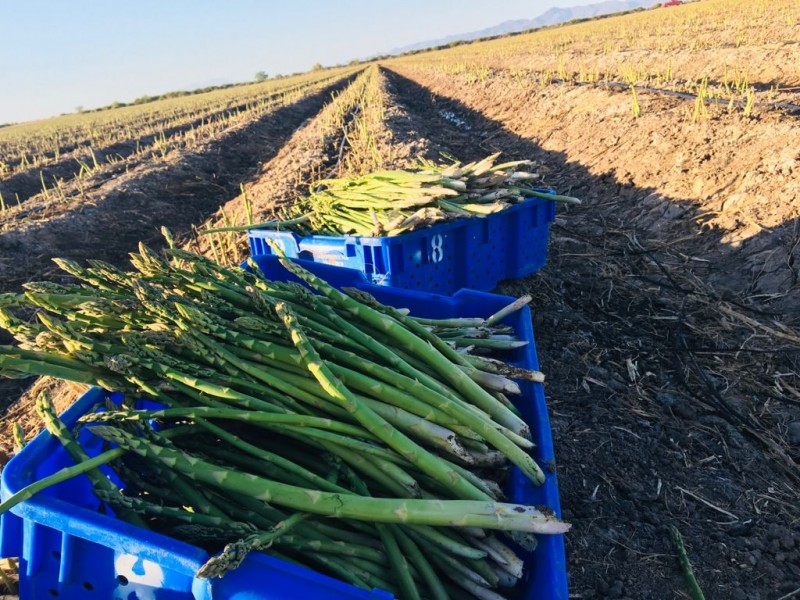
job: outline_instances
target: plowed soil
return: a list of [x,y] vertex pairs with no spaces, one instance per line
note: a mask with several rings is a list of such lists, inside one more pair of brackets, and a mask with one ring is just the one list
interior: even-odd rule
[[567,539],[571,598],[675,598],[688,597],[668,527],[680,529],[707,597],[775,599],[800,587],[800,528],[798,524],[798,439],[789,429],[798,427],[797,360],[800,339],[793,329],[800,315],[796,282],[798,183],[797,121],[775,113],[752,119],[733,118],[676,127],[685,107],[673,99],[653,98],[647,119],[632,121],[625,96],[586,88],[554,88],[537,93],[502,78],[480,87],[457,79],[403,72],[388,75],[419,132],[443,152],[472,160],[494,151],[543,162],[546,184],[584,199],[584,206],[561,210],[553,227],[548,265],[533,277],[502,284],[498,291],[513,295],[531,294],[538,350],[545,370],[565,518],[575,523]]

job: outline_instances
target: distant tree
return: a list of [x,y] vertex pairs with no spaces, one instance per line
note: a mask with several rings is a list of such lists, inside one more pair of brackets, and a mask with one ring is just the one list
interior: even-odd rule
[[78,113],[83,113],[84,111],[84,107],[81,105],[80,105],[75,108],[75,112]]
[[268,74],[264,71],[258,71],[255,75],[254,79],[256,83],[257,82],[262,82],[268,79]]
[[323,65],[320,63],[315,63],[311,68],[312,71],[317,71],[323,69]]
[[136,105],[144,104],[148,103],[153,102],[159,99],[159,96],[152,96],[146,95],[135,99],[131,104]]

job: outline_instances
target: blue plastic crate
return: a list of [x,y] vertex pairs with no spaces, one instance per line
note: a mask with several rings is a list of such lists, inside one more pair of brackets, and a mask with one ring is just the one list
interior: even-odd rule
[[[503,211],[478,218],[466,218],[391,237],[333,236],[300,236],[295,233],[271,230],[250,230],[249,235],[251,253],[255,256],[273,254],[267,240],[277,242],[287,256],[358,270],[373,284],[405,289],[426,291],[449,295],[462,288],[484,291],[493,290],[501,280],[520,278],[539,270],[546,261],[549,226],[555,215],[555,203],[551,200],[532,198]],[[555,194],[553,190],[541,189],[540,192]]]
[[[319,573],[257,553],[251,554],[240,568],[214,581],[195,579],[194,574],[209,556],[198,548],[126,523],[103,513],[102,504],[93,496],[88,478],[81,476],[51,488],[7,512],[0,520],[0,557],[20,556],[20,600],[107,598],[115,600],[262,599],[388,600],[394,596],[382,590],[364,591]],[[452,297],[368,285],[360,272],[301,261],[304,266],[338,287],[351,286],[368,291],[384,303],[409,309],[416,315],[434,318],[489,315],[511,302],[511,298],[463,289]],[[534,486],[514,467],[506,489],[511,502],[548,506],[561,515],[556,475],[549,468],[555,461],[542,384],[524,383],[517,403],[537,443],[534,456],[546,472],[546,482],[540,487]],[[537,550],[526,556],[526,576],[512,596],[520,600],[568,600],[563,536],[541,536]],[[44,431],[7,464],[2,474],[2,499],[28,484],[72,463],[58,441]],[[526,368],[538,369],[529,309],[525,308],[507,320],[530,345],[514,351],[513,362]],[[106,395],[102,390],[92,389],[64,413],[63,419],[69,427]],[[273,256],[262,256],[255,259],[269,279],[294,279]],[[100,441],[84,432],[81,442],[92,456],[100,452]]]

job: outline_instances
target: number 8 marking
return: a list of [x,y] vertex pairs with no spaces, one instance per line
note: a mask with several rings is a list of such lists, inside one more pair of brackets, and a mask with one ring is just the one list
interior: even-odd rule
[[431,240],[431,261],[435,263],[441,262],[444,256],[443,247],[443,239],[441,234],[436,234]]

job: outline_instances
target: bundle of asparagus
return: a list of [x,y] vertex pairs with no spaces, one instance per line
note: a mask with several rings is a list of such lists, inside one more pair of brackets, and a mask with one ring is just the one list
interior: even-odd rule
[[[98,496],[121,518],[218,552],[198,573],[203,577],[217,577],[238,566],[250,550],[258,550],[332,574],[362,588],[382,587],[403,598],[452,597],[502,598],[496,590],[514,585],[522,575],[523,564],[498,531],[530,550],[536,546],[535,534],[561,534],[569,528],[544,508],[503,503],[501,483],[509,460],[537,485],[545,476],[528,452],[533,446],[528,428],[506,396],[520,391],[512,377],[541,381],[541,374],[509,366],[485,353],[515,347],[522,343],[500,321],[523,303],[518,302],[489,318],[434,320],[410,317],[405,310],[384,306],[359,290],[340,291],[284,258],[281,263],[320,294],[294,283],[268,281],[256,273],[224,268],[204,258],[172,247],[165,259],[144,247],[131,257],[136,272],[124,272],[98,260],[85,268],[64,259],[56,262],[81,284],[30,283],[24,294],[0,296],[0,324],[19,340],[19,347],[0,347],[0,374],[15,377],[49,375],[124,392],[126,401],[83,416],[81,426],[117,447],[90,460],[43,395],[38,406],[47,427],[63,444],[77,465],[26,488],[0,505],[1,513],[49,484],[86,472]],[[96,468],[107,463],[125,484],[121,490]],[[164,408],[144,411],[133,398],[152,399]],[[34,323],[18,317],[32,307],[37,311]]]
[[519,169],[534,164],[525,160],[494,164],[501,153],[496,153],[480,161],[463,164],[438,165],[422,160],[415,169],[377,172],[358,177],[349,177],[323,180],[316,183],[314,192],[294,204],[275,221],[253,225],[206,230],[205,233],[254,228],[279,228],[303,235],[332,235],[391,236],[431,226],[436,223],[467,217],[480,217],[503,210],[530,197],[537,197],[569,203],[580,203],[576,198],[535,191],[533,184],[540,176]]

